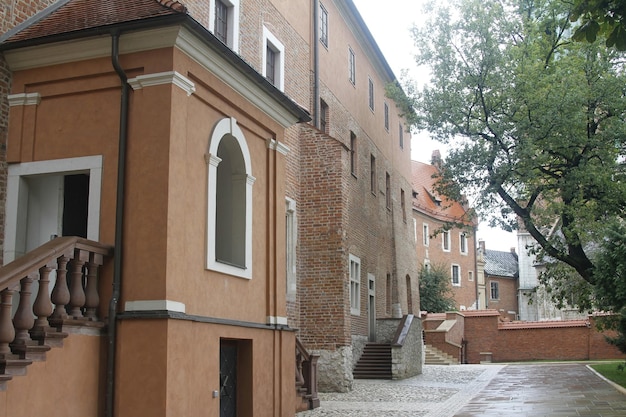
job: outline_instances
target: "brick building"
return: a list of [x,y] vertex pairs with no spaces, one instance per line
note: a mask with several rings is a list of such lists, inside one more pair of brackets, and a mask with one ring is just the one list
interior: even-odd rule
[[[0,317],[0,367],[0,400],[12,405],[2,414],[97,415],[97,410],[137,416],[219,414],[290,416],[311,398],[297,361],[313,361],[296,343],[319,355],[319,388],[344,391],[351,389],[353,367],[368,341],[380,341],[377,320],[393,321],[419,311],[416,252],[409,200],[411,191],[410,136],[394,102],[384,96],[384,87],[395,78],[352,1],[190,0],[184,3],[161,0],[123,0],[14,1],[5,12],[2,64],[1,132],[3,141],[2,202],[4,260],[12,274],[0,281],[3,307]],[[52,300],[35,301],[38,339],[30,340],[25,301],[14,328],[9,312],[36,285],[51,288],[64,280],[47,280],[49,267],[69,276],[71,300],[52,290]],[[30,390],[51,385],[62,369],[63,379],[83,388],[80,402],[71,411],[42,400],[34,404],[25,400]],[[49,348],[48,334],[63,335],[76,326],[83,330],[69,336],[62,350],[53,349],[44,367],[31,365],[28,378],[11,378],[9,363],[25,366],[35,345]],[[421,370],[421,340],[409,360],[413,374]],[[409,332],[421,334],[420,320],[414,320]],[[48,315],[57,333],[42,324]],[[49,303],[56,305],[54,316],[46,311]],[[68,394],[57,389],[51,399]],[[72,317],[63,314],[72,305]]]
[[486,289],[486,308],[496,310],[501,314],[503,320],[513,321],[518,319],[518,302],[517,291],[519,274],[518,265],[518,256],[513,247],[510,251],[498,251],[486,249],[485,241],[479,241],[479,256],[482,256],[484,260],[484,277]]
[[[435,177],[438,171],[436,164],[438,152],[433,155],[434,164],[427,164],[412,160],[412,176],[414,195],[412,201],[414,229],[418,261],[421,265],[430,266],[437,265],[445,268],[450,271],[450,279],[456,310],[478,309],[478,291],[476,277],[475,225],[469,217],[468,209],[457,202],[450,201],[443,196],[438,195],[434,189]],[[455,224],[466,224],[465,228],[460,228]]]

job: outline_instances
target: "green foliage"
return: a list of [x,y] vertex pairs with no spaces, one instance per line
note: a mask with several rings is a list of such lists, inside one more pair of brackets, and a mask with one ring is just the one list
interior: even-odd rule
[[595,364],[590,366],[595,370],[608,379],[612,381],[625,388],[626,388],[626,372],[624,372],[624,363],[608,362],[610,363]]
[[423,265],[420,270],[419,277],[420,305],[421,311],[426,311],[432,313],[439,313],[452,310],[455,306],[451,287],[449,269],[445,265],[427,266]]
[[[588,248],[605,237],[606,225],[623,216],[626,205],[626,184],[622,162],[626,147],[626,101],[624,97],[625,69],[616,51],[594,43],[570,42],[572,5],[560,0],[459,0],[452,2],[453,12],[439,1],[428,6],[437,11],[423,29],[414,28],[412,32],[419,51],[416,59],[418,66],[430,67],[431,81],[420,90],[408,79],[403,80],[408,102],[415,110],[415,127],[429,131],[433,138],[452,145],[441,171],[436,191],[459,201],[463,193],[472,197],[477,214],[491,224],[509,230],[520,227],[528,231],[537,242],[536,253],[552,262],[563,262],[590,284],[594,283],[595,266]],[[564,276],[562,271],[551,269],[557,275]]]
[[626,3],[622,0],[576,0],[569,19],[573,22],[580,22],[571,38],[577,41],[585,41],[591,43],[595,42],[598,35],[606,39],[606,46],[610,48],[613,47],[620,51],[626,51]]

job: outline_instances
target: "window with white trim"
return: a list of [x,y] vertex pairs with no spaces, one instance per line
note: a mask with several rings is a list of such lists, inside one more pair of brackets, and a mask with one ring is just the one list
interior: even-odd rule
[[425,223],[423,223],[423,242],[424,246],[429,246],[430,235],[429,234],[429,225]]
[[368,78],[368,98],[369,98],[368,102],[370,110],[374,111],[374,84],[371,78]]
[[468,281],[472,282],[473,280],[474,282],[474,276],[473,271],[468,271]]
[[459,243],[460,253],[466,255],[468,254],[467,238],[467,234],[465,232],[461,232],[459,235]]
[[455,286],[459,286],[461,285],[460,276],[461,273],[459,265],[453,264],[451,268],[451,277],[452,285]]
[[442,247],[443,251],[448,252],[450,251],[450,231],[446,230],[441,233],[442,239]]
[[319,27],[320,35],[320,42],[326,47],[328,47],[328,28],[329,30],[328,21],[328,12],[324,6],[320,2],[320,29]]
[[387,103],[388,102],[384,102],[384,126],[385,130],[389,131],[389,107]]
[[246,140],[241,129],[234,118],[224,118],[217,123],[211,135],[207,157],[208,169],[208,182],[207,243],[207,269],[213,270],[248,279],[252,278],[252,187],[255,180],[251,172],[251,159]]
[[349,47],[349,80],[352,85],[356,85],[356,65],[355,54],[351,47],[350,49]]
[[499,298],[499,283],[496,281],[490,281],[490,299],[493,300],[498,300]]
[[262,67],[263,69],[263,75],[272,84],[282,91],[284,88],[284,64],[285,52],[283,44],[265,27],[263,27],[263,40],[264,50]]
[[240,0],[210,0],[209,30],[220,40],[234,51],[238,53],[239,22]]
[[361,271],[360,258],[359,258],[351,254],[349,256],[350,291],[350,300],[351,314],[356,315],[360,315],[360,277]]

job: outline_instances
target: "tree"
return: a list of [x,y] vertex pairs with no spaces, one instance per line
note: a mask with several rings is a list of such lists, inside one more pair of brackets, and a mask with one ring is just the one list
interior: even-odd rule
[[420,306],[421,311],[425,311],[433,313],[447,312],[455,308],[455,304],[450,283],[450,277],[447,268],[443,265],[429,266],[423,265],[420,270],[419,277]]
[[576,29],[572,37],[575,40],[580,41],[595,42],[598,35],[606,38],[606,46],[615,48],[621,51],[626,51],[626,3],[622,0],[575,0],[570,19],[573,22],[579,22],[579,26]]
[[[408,79],[403,83],[408,96],[406,107],[415,109],[414,126],[429,131],[434,138],[453,145],[443,165],[437,187],[439,192],[460,201],[463,192],[474,197],[474,206],[481,217],[508,230],[523,226],[538,243],[535,250],[539,256],[566,264],[591,285],[595,283],[595,266],[590,250],[606,233],[606,224],[623,216],[626,205],[626,185],[623,165],[620,158],[624,156],[626,135],[624,87],[626,80],[619,53],[594,43],[570,42],[568,35],[572,30],[568,5],[560,0],[467,0],[453,2],[454,12],[436,2],[430,6],[438,11],[423,29],[413,28],[413,35],[418,48],[417,64],[431,69],[430,83],[418,90]],[[399,87],[392,85],[387,93],[398,98]]]

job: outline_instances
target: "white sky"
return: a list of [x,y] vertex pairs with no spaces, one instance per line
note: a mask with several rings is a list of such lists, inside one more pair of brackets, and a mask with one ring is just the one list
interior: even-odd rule
[[[383,6],[379,0],[353,0],[393,71],[398,78],[403,69],[408,69],[412,78],[418,81],[427,81],[423,71],[419,71],[413,59],[416,49],[409,30],[414,24],[418,26],[427,19],[423,7],[427,0],[386,0]],[[487,249],[507,251],[512,247],[517,247],[516,235],[497,229],[490,228],[485,224],[480,223],[477,238],[485,240]],[[429,163],[433,150],[440,150],[443,158],[447,155],[445,145],[430,139],[426,131],[412,134],[412,159],[427,163]]]

